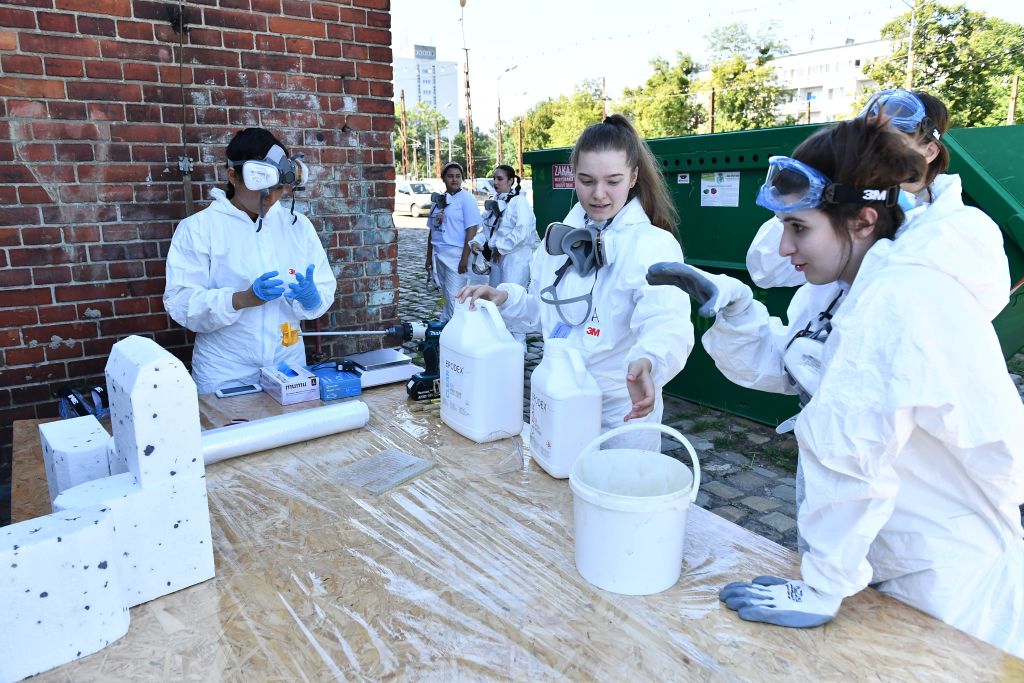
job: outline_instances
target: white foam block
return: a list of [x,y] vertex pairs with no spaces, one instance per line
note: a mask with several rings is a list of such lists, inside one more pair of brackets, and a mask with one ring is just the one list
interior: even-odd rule
[[79,417],[42,424],[38,426],[51,503],[59,493],[73,486],[110,475],[107,454],[108,433],[93,415]]
[[0,675],[0,681],[15,681],[97,651],[125,634],[129,626],[129,615],[112,550],[115,532],[114,517],[109,509],[94,507],[32,519],[0,529]]

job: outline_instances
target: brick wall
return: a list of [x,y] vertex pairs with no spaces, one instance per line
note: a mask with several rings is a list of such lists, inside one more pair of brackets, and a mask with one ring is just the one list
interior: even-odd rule
[[[338,300],[321,324],[331,329],[392,323],[397,311],[396,235],[391,218],[394,171],[389,134],[393,127],[389,0],[189,0],[183,3],[148,0],[19,0],[0,3],[0,353],[0,485],[10,477],[11,423],[16,419],[56,415],[56,396],[63,387],[99,383],[110,347],[127,334],[149,335],[187,361],[191,339],[162,309],[164,261],[175,224],[185,215],[183,177],[177,165],[184,148],[195,161],[191,190],[198,210],[205,207],[209,188],[224,184],[224,147],[240,127],[263,126],[275,132],[293,151],[305,151],[317,181],[299,204],[321,235],[338,278]],[[327,353],[356,349],[336,343]],[[376,340],[350,341],[364,350]],[[0,505],[0,524],[7,506]]]

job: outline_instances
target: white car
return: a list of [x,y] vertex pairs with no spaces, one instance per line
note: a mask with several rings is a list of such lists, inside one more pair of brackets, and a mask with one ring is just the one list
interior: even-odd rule
[[434,191],[427,182],[407,182],[401,181],[396,184],[394,213],[406,213],[415,217],[428,215],[431,205],[431,195]]

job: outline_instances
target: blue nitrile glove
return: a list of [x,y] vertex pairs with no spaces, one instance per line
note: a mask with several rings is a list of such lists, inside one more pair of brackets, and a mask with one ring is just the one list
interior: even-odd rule
[[296,273],[296,282],[288,285],[290,290],[284,297],[298,301],[304,309],[309,310],[317,308],[321,303],[321,296],[315,285],[313,277],[314,269],[314,265],[310,264],[307,268],[305,276],[300,273]]
[[264,301],[271,301],[280,297],[284,293],[283,280],[274,279],[278,275],[278,271],[271,271],[265,273],[257,278],[252,285],[252,292],[259,298]]
[[753,301],[752,291],[747,285],[726,275],[708,273],[681,262],[662,262],[651,265],[646,276],[649,285],[674,285],[686,292],[700,305],[698,312],[702,317],[712,317],[720,313],[728,316],[743,312]]
[[721,590],[720,598],[731,609],[736,610],[741,618],[748,621],[762,622],[792,628],[806,628],[819,626],[832,620],[839,609],[842,598],[821,593],[799,580],[789,580],[772,576],[758,576],[751,583],[739,582],[730,583]]

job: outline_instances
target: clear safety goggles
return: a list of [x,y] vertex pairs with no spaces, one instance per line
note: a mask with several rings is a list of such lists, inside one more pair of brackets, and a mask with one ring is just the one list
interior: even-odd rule
[[241,167],[243,182],[247,188],[253,191],[276,190],[286,187],[291,187],[294,191],[303,189],[309,177],[307,166],[303,163],[304,154],[298,153],[291,158],[287,157],[283,149],[277,145],[273,145],[263,160],[249,160],[230,163],[235,168]]
[[757,205],[777,213],[790,213],[804,209],[815,208],[827,204],[884,202],[887,207],[896,206],[899,195],[899,185],[883,188],[856,188],[833,182],[823,174],[799,160],[783,156],[771,156],[769,160],[769,168],[766,179],[759,191],[756,201]]
[[909,91],[902,89],[882,90],[873,95],[857,118],[885,116],[893,127],[903,132],[912,134],[930,128],[928,132],[937,142],[940,138],[941,134],[928,117],[925,106],[921,99]]

